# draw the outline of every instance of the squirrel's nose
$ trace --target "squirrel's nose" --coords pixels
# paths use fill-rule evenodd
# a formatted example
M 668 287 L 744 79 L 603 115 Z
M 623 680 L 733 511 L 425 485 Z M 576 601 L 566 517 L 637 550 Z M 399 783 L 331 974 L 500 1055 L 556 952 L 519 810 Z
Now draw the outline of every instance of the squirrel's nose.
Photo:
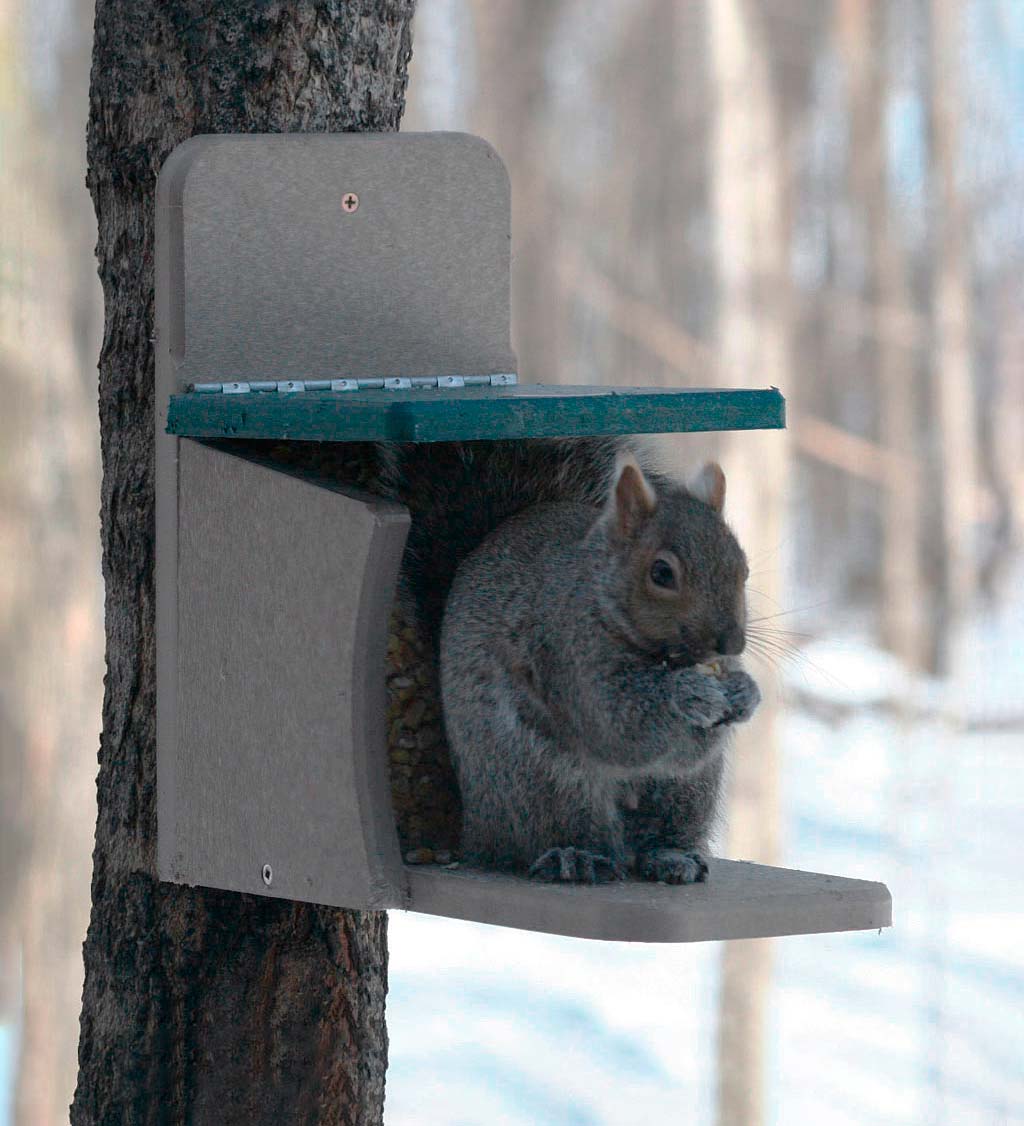
M 721 655 L 739 655 L 745 647 L 745 637 L 744 630 L 738 626 L 734 626 L 719 634 L 716 640 L 716 650 Z

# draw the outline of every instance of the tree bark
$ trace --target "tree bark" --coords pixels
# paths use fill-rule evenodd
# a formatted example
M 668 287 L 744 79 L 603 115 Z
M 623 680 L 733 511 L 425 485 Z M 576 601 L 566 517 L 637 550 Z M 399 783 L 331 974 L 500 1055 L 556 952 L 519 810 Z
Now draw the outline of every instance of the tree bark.
M 385 1070 L 386 918 L 383 913 L 359 913 L 157 882 L 155 875 L 156 805 L 153 574 L 153 224 L 155 176 L 174 145 L 195 133 L 374 130 L 396 130 L 404 107 L 414 0 L 201 3 L 197 0 L 97 0 L 88 143 L 88 183 L 99 219 L 98 258 L 106 311 L 99 386 L 103 473 L 101 513 L 107 647 L 91 920 L 86 942 L 78 1085 L 71 1111 L 72 1123 L 369 1123 L 381 1121 Z

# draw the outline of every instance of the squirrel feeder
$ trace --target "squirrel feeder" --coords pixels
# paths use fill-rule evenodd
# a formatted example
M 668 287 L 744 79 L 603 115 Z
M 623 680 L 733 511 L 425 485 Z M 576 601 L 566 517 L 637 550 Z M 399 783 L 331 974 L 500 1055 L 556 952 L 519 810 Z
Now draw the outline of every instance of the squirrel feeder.
M 156 221 L 156 371 L 158 872 L 166 880 L 361 909 L 398 908 L 582 937 L 650 941 L 689 941 L 877 928 L 891 923 L 890 895 L 882 884 L 716 859 L 708 882 L 682 888 L 631 881 L 599 886 L 556 886 L 487 871 L 403 864 L 389 787 L 384 672 L 389 623 L 410 516 L 404 508 L 319 474 L 257 456 L 255 443 L 436 442 L 783 427 L 785 405 L 778 390 L 686 390 L 521 386 L 509 342 L 509 188 L 504 166 L 485 141 L 462 134 L 196 136 L 173 151 L 159 176 Z

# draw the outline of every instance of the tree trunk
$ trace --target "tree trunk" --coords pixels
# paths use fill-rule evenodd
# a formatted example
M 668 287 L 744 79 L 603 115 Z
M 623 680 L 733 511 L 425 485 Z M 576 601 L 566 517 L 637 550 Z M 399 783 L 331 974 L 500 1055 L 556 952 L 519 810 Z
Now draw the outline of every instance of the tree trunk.
M 838 9 L 840 47 L 846 68 L 851 129 L 850 173 L 854 202 L 867 227 L 869 253 L 865 299 L 871 308 L 872 344 L 877 376 L 879 439 L 889 456 L 881 507 L 883 535 L 881 577 L 881 632 L 884 644 L 912 668 L 923 668 L 926 662 L 924 607 L 927 599 L 921 567 L 921 470 L 918 444 L 915 376 L 917 363 L 916 342 L 892 328 L 894 318 L 907 316 L 911 305 L 907 264 L 901 234 L 893 220 L 888 173 L 887 96 L 886 9 L 853 0 L 843 0 Z
M 517 0 L 513 3 L 473 0 L 471 7 L 476 46 L 476 69 L 485 79 L 480 83 L 472 112 L 473 129 L 496 146 L 512 176 L 512 238 L 514 249 L 511 278 L 512 342 L 525 380 L 551 383 L 559 379 L 563 296 L 555 264 L 562 235 L 562 218 L 552 181 L 549 137 L 551 126 L 551 81 L 547 58 L 563 7 L 561 0 Z
M 710 152 L 710 188 L 715 237 L 717 293 L 717 340 L 723 386 L 741 386 L 752 382 L 786 388 L 791 372 L 791 298 L 789 287 L 787 198 L 783 172 L 785 151 L 763 27 L 750 0 L 720 0 L 708 6 L 711 78 L 715 101 Z M 718 1106 L 718 1126 L 755 1126 L 764 1120 L 765 1012 L 772 971 L 772 946 L 766 939 L 723 944 L 720 1000 Z M 785 434 L 752 430 L 729 438 L 723 460 L 728 482 L 726 511 L 750 559 L 754 585 L 764 601 L 752 606 L 750 646 L 756 662 L 757 638 L 756 618 L 774 614 L 783 596 L 780 551 L 784 535 L 788 448 Z M 729 856 L 771 864 L 778 856 L 778 795 L 777 702 L 767 695 L 753 721 L 738 732 L 731 765 L 727 847 Z
M 86 943 L 78 1086 L 71 1110 L 72 1123 L 371 1123 L 381 1121 L 385 1067 L 386 917 L 157 882 L 154 874 L 156 833 L 153 570 L 153 223 L 155 176 L 174 145 L 195 133 L 372 130 L 395 130 L 404 107 L 414 0 L 384 0 L 349 5 L 339 0 L 255 4 L 188 0 L 97 0 L 88 144 L 88 183 L 99 219 L 98 252 L 106 315 L 100 366 L 103 571 L 106 583 L 107 670 L 100 755 L 92 915 Z
M 971 349 L 972 292 L 967 212 L 957 174 L 962 164 L 960 117 L 963 103 L 963 56 L 967 31 L 964 8 L 960 0 L 930 0 L 929 99 L 931 159 L 931 228 L 932 246 L 931 309 L 933 346 L 930 367 L 937 445 L 933 452 L 941 491 L 940 542 L 943 573 L 934 664 L 941 673 L 948 670 L 954 634 L 975 593 L 977 581 L 975 555 L 978 450 Z

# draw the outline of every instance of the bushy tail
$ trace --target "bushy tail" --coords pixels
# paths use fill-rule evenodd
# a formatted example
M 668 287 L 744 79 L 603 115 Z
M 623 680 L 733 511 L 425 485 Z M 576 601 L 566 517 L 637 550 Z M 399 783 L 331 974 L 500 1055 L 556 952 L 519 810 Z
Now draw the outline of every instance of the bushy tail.
M 403 594 L 412 600 L 418 619 L 437 649 L 446 599 L 459 564 L 500 523 L 532 504 L 564 500 L 600 506 L 607 495 L 617 455 L 626 446 L 647 460 L 630 439 L 611 437 L 574 438 L 415 444 L 381 444 L 378 448 L 378 477 L 373 490 L 408 507 L 413 518 L 402 568 Z

